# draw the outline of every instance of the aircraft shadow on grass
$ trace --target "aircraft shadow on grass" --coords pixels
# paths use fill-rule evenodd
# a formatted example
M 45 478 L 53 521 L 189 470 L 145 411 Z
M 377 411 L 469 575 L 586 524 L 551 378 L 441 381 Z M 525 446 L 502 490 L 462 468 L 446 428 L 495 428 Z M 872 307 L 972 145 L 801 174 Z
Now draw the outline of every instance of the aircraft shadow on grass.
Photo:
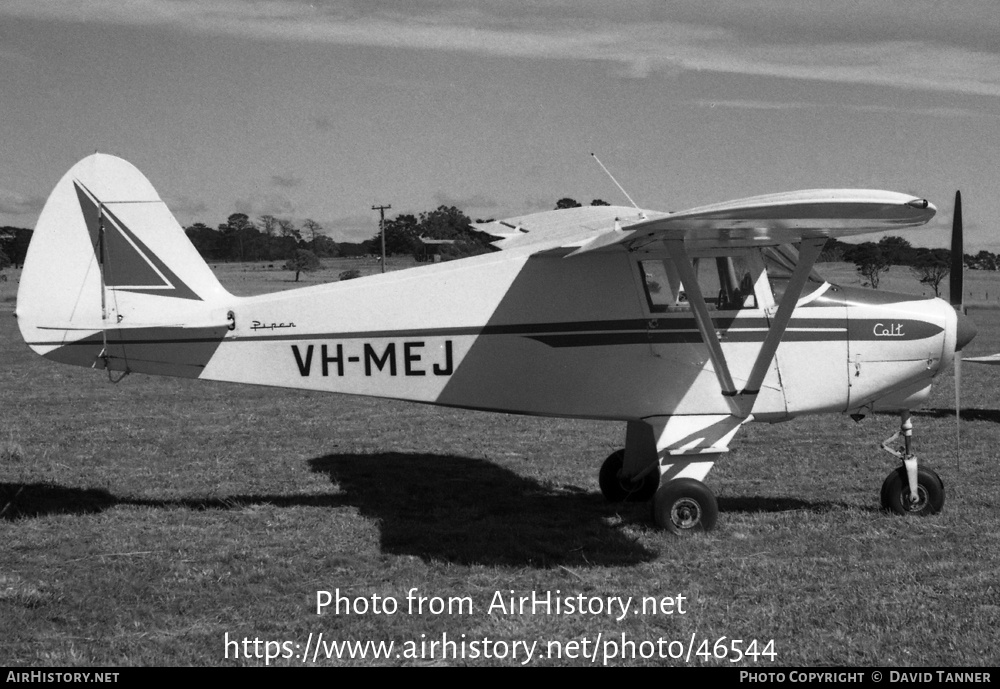
M 960 414 L 960 419 L 966 421 L 986 421 L 994 423 L 1000 423 L 1000 410 L 994 409 L 961 409 Z M 913 412 L 913 416 L 923 416 L 937 418 L 947 417 L 954 418 L 955 414 L 954 408 L 932 408 Z
M 718 502 L 720 513 L 773 513 L 793 511 L 805 511 L 817 513 L 849 509 L 850 505 L 843 502 L 821 501 L 809 501 L 796 498 L 753 496 L 739 497 L 719 497 Z M 877 507 L 872 509 L 877 512 Z
M 462 563 L 530 565 L 534 566 L 631 564 L 653 559 L 658 555 L 640 545 L 607 520 L 617 513 L 625 523 L 652 526 L 649 502 L 610 504 L 599 491 L 540 483 L 483 460 L 464 457 L 418 454 L 388 453 L 370 456 L 331 455 L 310 461 L 314 470 L 328 475 L 346 494 L 346 501 L 356 506 L 362 515 L 376 519 L 381 527 L 383 551 Z M 824 511 L 846 507 L 827 502 L 810 502 L 792 498 L 739 497 L 718 499 L 722 512 L 777 512 L 793 510 Z
M 193 510 L 234 509 L 257 504 L 269 504 L 281 507 L 302 506 L 337 507 L 345 503 L 338 495 L 299 495 L 295 496 L 267 495 L 238 495 L 213 498 L 159 499 L 126 498 L 117 496 L 103 489 L 71 488 L 49 483 L 10 483 L 0 482 L 0 520 L 12 521 L 17 519 L 39 517 L 58 514 L 93 514 L 119 506 L 134 506 L 158 508 L 184 508 Z
M 630 565 L 653 560 L 659 555 L 622 531 L 620 524 L 651 524 L 648 503 L 609 504 L 599 491 L 541 483 L 481 459 L 429 454 L 383 453 L 371 455 L 342 454 L 319 457 L 308 461 L 312 471 L 326 475 L 341 492 L 321 495 L 252 495 L 164 500 L 119 497 L 103 489 L 72 488 L 42 483 L 0 483 L 0 520 L 11 520 L 57 514 L 91 514 L 122 505 L 199 510 L 243 508 L 257 503 L 282 507 L 308 506 L 334 508 L 351 506 L 380 525 L 382 551 L 462 564 L 508 565 L 541 567 Z M 779 512 L 797 510 L 822 512 L 847 507 L 838 503 L 807 501 L 793 497 L 720 497 L 718 501 L 721 512 Z
M 311 470 L 327 477 L 338 491 L 323 495 L 235 495 L 223 497 L 160 500 L 117 496 L 104 489 L 69 488 L 51 484 L 0 483 L 0 521 L 57 514 L 92 514 L 118 506 L 206 509 L 237 509 L 256 504 L 269 504 L 281 507 L 312 506 L 331 508 L 352 507 L 379 524 L 383 552 L 458 563 L 503 564 L 540 567 L 638 564 L 655 559 L 657 553 L 642 546 L 607 519 L 618 509 L 627 521 L 648 521 L 648 505 L 610 506 L 599 492 L 540 483 L 481 459 L 425 454 L 386 453 L 370 455 L 346 454 L 322 456 L 308 461 Z
M 446 455 L 391 453 L 368 455 L 329 455 L 309 461 L 313 471 L 327 475 L 332 483 L 341 489 L 345 502 L 357 508 L 361 515 L 377 521 L 381 531 L 381 548 L 386 552 L 465 564 L 496 564 L 547 567 L 563 565 L 627 565 L 653 560 L 658 553 L 645 548 L 607 519 L 614 511 L 600 494 L 575 487 L 543 483 L 520 475 L 482 459 Z

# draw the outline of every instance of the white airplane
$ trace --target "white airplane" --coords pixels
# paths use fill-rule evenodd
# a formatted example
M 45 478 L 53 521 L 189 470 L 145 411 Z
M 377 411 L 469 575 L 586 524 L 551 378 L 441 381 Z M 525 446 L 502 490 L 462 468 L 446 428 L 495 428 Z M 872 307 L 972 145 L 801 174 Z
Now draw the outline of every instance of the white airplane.
M 945 500 L 941 479 L 917 462 L 910 449 L 910 411 L 927 399 L 931 384 L 976 332 L 969 320 L 944 301 L 833 285 L 818 277 L 812 268 L 827 238 L 922 225 L 935 214 L 934 205 L 914 196 L 874 190 L 817 190 L 768 195 L 670 214 L 609 205 L 551 211 L 479 225 L 501 251 L 461 260 L 260 296 L 235 298 L 222 287 L 145 177 L 128 162 L 97 153 L 79 162 L 57 183 L 38 220 L 21 277 L 16 312 L 23 339 L 37 353 L 54 361 L 127 374 L 131 372 L 385 397 L 464 408 L 546 416 L 615 420 L 626 423 L 625 447 L 609 456 L 600 470 L 600 487 L 609 500 L 653 500 L 656 523 L 680 535 L 714 528 L 718 503 L 703 479 L 743 425 L 751 421 L 780 422 L 803 414 L 899 411 L 902 419 L 903 465 L 886 479 L 881 498 L 886 509 L 902 514 L 936 514 Z

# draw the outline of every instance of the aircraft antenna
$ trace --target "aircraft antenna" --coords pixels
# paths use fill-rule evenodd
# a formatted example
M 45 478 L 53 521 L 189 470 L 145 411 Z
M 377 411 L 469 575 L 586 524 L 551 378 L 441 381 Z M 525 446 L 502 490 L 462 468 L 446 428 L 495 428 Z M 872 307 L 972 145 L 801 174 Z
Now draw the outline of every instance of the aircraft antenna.
M 615 184 L 633 206 L 643 215 L 642 211 L 627 192 L 598 158 L 595 153 L 591 152 L 591 155 L 597 163 Z

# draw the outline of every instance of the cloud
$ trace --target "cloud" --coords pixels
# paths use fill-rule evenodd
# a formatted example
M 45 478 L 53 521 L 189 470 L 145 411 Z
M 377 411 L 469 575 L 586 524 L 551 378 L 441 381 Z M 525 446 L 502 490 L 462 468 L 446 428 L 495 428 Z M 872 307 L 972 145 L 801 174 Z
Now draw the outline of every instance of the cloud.
M 376 215 L 374 222 L 372 214 L 354 214 L 356 215 L 343 216 L 323 223 L 326 234 L 336 241 L 359 242 L 367 240 L 378 234 L 379 230 Z
M 704 8 L 682 2 L 674 12 L 657 3 L 627 4 L 613 12 L 602 2 L 507 3 L 491 0 L 463 3 L 418 0 L 408 3 L 356 2 L 306 2 L 302 0 L 264 0 L 249 3 L 238 0 L 46 0 L 8 0 L 0 5 L 0 15 L 44 20 L 166 27 L 188 32 L 270 40 L 462 53 L 521 58 L 604 62 L 624 76 L 635 78 L 693 70 L 993 96 L 1000 96 L 1000 58 L 984 27 L 996 27 L 997 13 L 994 2 L 947 3 L 946 11 L 931 2 L 915 0 L 905 13 L 878 3 L 853 2 L 849 18 L 834 5 L 783 0 L 749 3 L 742 10 L 714 2 Z M 325 118 L 313 118 L 317 128 L 329 125 Z
M 465 211 L 469 209 L 482 210 L 496 208 L 498 205 L 495 199 L 481 194 L 474 194 L 469 196 L 461 197 L 452 196 L 444 192 L 439 192 L 434 195 L 434 202 L 440 206 L 455 207 L 461 210 Z
M 718 100 L 700 99 L 692 102 L 697 106 L 704 108 L 718 108 L 742 110 L 825 110 L 834 109 L 873 113 L 906 113 L 945 118 L 966 117 L 987 117 L 987 113 L 969 108 L 951 107 L 899 107 L 869 104 L 810 102 L 799 101 L 793 102 L 750 100 Z
M 46 200 L 43 196 L 29 196 L 5 189 L 0 189 L 0 213 L 17 216 L 30 215 L 36 215 L 41 212 Z
M 310 118 L 310 120 L 317 130 L 324 131 L 330 131 L 334 129 L 336 123 L 328 116 L 315 116 Z
M 291 176 L 272 175 L 270 179 L 272 185 L 283 188 L 293 188 L 298 186 L 303 182 L 302 178 Z
M 235 212 L 242 212 L 253 218 L 262 215 L 271 215 L 277 217 L 287 218 L 295 214 L 295 206 L 287 197 L 279 193 L 265 193 L 252 198 L 238 199 L 235 203 Z
M 170 196 L 163 200 L 174 215 L 189 217 L 199 216 L 205 214 L 208 210 L 207 204 L 203 201 L 184 196 Z

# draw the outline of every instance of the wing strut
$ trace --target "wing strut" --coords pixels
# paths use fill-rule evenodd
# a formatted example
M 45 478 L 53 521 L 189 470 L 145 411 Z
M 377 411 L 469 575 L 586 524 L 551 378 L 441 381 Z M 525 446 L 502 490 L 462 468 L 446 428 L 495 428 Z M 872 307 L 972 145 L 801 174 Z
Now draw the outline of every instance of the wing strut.
M 709 311 L 696 276 L 692 262 L 685 249 L 683 241 L 672 240 L 666 242 L 670 257 L 681 278 L 687 297 L 692 309 L 703 340 L 708 347 L 710 359 L 732 414 L 741 417 L 745 416 L 736 397 L 738 392 L 734 383 Z
M 770 367 L 808 277 L 826 242 L 826 238 L 802 239 L 799 249 L 799 260 L 790 278 L 749 376 L 742 390 L 736 388 L 708 307 L 697 280 L 692 262 L 682 241 L 670 241 L 666 242 L 673 264 L 680 275 L 703 340 L 706 345 L 723 394 L 734 416 L 745 419 L 751 414 L 764 379 Z

